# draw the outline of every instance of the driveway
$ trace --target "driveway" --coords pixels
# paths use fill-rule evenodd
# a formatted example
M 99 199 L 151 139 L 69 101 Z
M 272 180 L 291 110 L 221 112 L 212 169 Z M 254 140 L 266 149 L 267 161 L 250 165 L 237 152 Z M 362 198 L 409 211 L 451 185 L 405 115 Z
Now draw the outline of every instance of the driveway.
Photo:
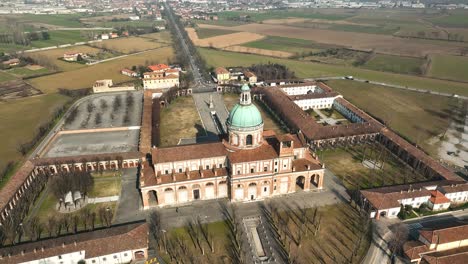
M 116 213 L 114 220 L 114 224 L 124 223 L 133 221 L 142 220 L 146 218 L 146 212 L 142 210 L 142 203 L 138 187 L 138 170 L 135 168 L 130 168 L 122 170 L 122 186 L 121 193 Z

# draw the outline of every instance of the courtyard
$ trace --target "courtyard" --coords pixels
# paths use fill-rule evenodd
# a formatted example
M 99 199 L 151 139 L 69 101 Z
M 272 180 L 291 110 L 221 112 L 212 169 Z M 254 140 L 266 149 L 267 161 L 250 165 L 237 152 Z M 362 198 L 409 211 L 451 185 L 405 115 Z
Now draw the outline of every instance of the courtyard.
M 50 143 L 50 147 L 45 151 L 44 157 L 62 157 L 82 155 L 87 155 L 107 153 L 114 153 L 138 151 L 139 135 L 140 132 L 137 128 L 132 130 L 127 130 L 83 133 L 65 134 L 60 134 L 55 140 Z
M 398 159 L 384 147 L 377 143 L 373 144 L 366 144 L 333 149 L 322 150 L 317 152 L 321 160 L 325 163 L 327 168 L 333 172 L 342 182 L 346 189 L 353 190 L 408 183 L 431 180 L 419 173 L 408 168 L 402 161 Z
M 143 93 L 139 92 L 120 92 L 118 93 L 113 93 L 99 94 L 87 97 L 87 99 L 82 101 L 73 109 L 71 111 L 70 115 L 65 119 L 64 130 L 91 129 L 130 126 L 140 126 L 141 120 Z

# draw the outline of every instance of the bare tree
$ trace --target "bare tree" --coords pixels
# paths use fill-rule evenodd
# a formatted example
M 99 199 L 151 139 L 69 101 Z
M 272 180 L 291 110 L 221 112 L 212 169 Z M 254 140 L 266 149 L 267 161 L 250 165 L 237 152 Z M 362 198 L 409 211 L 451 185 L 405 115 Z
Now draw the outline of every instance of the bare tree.
M 392 236 L 388 243 L 390 251 L 391 251 L 393 255 L 396 255 L 401 253 L 403 248 L 403 244 L 407 241 L 409 233 L 408 226 L 402 223 L 398 223 L 393 229 Z

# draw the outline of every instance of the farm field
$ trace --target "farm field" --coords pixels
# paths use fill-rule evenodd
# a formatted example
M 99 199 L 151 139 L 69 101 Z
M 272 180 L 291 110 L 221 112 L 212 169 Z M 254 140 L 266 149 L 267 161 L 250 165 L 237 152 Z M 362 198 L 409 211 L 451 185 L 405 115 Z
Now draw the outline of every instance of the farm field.
M 464 56 L 458 56 L 442 55 L 439 54 L 431 56 L 431 65 L 429 70 L 428 75 L 432 77 L 446 79 L 462 81 L 468 82 L 468 76 L 467 72 L 468 66 L 468 57 Z
M 327 82 L 330 87 L 344 96 L 348 100 L 373 116 L 382 120 L 390 127 L 431 154 L 432 156 L 437 157 L 437 141 L 434 145 L 431 141 L 434 137 L 439 136 L 448 128 L 452 111 L 450 110 L 457 106 L 456 99 L 432 95 L 386 88 L 381 86 L 363 83 L 353 82 L 342 80 L 332 80 Z
M 194 45 L 203 47 L 207 47 L 224 48 L 229 46 L 238 45 L 244 43 L 258 40 L 263 38 L 265 36 L 257 34 L 246 32 L 237 32 L 225 35 L 212 37 L 203 39 L 199 39 L 197 34 L 194 28 L 185 28 L 188 34 Z
M 450 15 L 443 15 L 428 19 L 431 21 L 431 22 L 439 26 L 452 27 L 468 27 L 468 12 L 460 10 L 455 10 L 450 12 Z
M 416 75 L 421 74 L 421 67 L 425 60 L 421 58 L 409 57 L 395 56 L 391 55 L 377 54 L 368 61 L 362 67 L 373 70 L 391 72 L 405 74 L 412 74 Z
M 9 140 L 4 140 L 0 149 L 0 170 L 2 170 L 9 161 L 14 161 L 21 160 L 21 155 L 17 150 L 17 146 L 22 143 L 29 141 L 36 132 L 37 128 L 45 122 L 51 119 L 52 115 L 56 109 L 63 105 L 70 99 L 67 97 L 57 94 L 49 94 L 38 96 L 0 102 L 0 122 L 5 125 L 0 126 L 0 137 Z
M 15 76 L 9 73 L 4 71 L 0 71 L 0 82 L 3 82 L 12 80 L 16 79 Z
M 64 53 L 71 52 L 80 52 L 88 54 L 92 54 L 95 55 L 102 51 L 100 49 L 92 47 L 85 45 L 79 45 L 81 46 L 68 47 L 66 48 L 54 49 L 29 53 L 24 56 L 30 57 L 36 60 L 36 61 L 44 66 L 51 68 L 55 68 L 61 71 L 68 71 L 86 67 L 86 65 L 81 63 L 71 62 L 61 60 L 59 59 L 63 57 Z
M 161 32 L 139 35 L 140 38 L 144 38 L 156 40 L 154 41 L 161 43 L 165 43 L 170 44 L 171 42 L 171 35 L 169 31 L 161 31 Z
M 228 66 L 232 65 L 243 66 L 249 66 L 260 63 L 280 63 L 290 68 L 300 78 L 324 77 L 329 76 L 343 76 L 352 75 L 359 78 L 396 84 L 424 89 L 464 95 L 468 95 L 468 84 L 456 82 L 413 76 L 389 73 L 358 68 L 323 64 L 285 59 L 273 58 L 264 56 L 248 54 L 241 54 L 237 53 L 203 48 L 199 48 L 199 52 L 206 61 L 208 67 Z
M 31 42 L 31 48 L 40 48 L 59 45 L 66 44 L 73 44 L 79 42 L 87 41 L 90 39 L 84 35 L 81 31 L 70 30 L 66 30 L 64 31 L 49 31 L 50 39 L 46 40 L 42 40 L 34 41 Z M 92 32 L 87 32 L 90 33 Z
M 204 129 L 194 102 L 192 96 L 183 96 L 175 99 L 166 107 L 161 110 L 160 137 L 161 147 L 164 147 L 177 145 L 181 138 L 193 138 L 199 136 L 203 136 L 206 134 Z
M 120 74 L 120 70 L 126 67 L 130 67 L 134 65 L 140 65 L 154 63 L 167 63 L 167 61 L 173 57 L 173 51 L 171 47 L 163 47 L 158 49 L 149 51 L 136 55 L 132 55 L 107 62 L 81 68 L 74 70 L 32 79 L 28 81 L 35 87 L 46 93 L 56 92 L 58 88 L 73 89 L 90 88 L 96 80 L 103 79 L 113 79 L 114 84 L 133 80 L 132 78 Z
M 290 53 L 300 54 L 304 53 L 315 52 L 319 51 L 325 47 L 316 44 L 310 41 L 305 40 L 301 39 L 296 39 L 281 37 L 269 36 L 265 38 L 257 41 L 255 41 L 242 44 L 242 46 L 254 48 L 271 50 L 282 51 Z
M 41 66 L 35 65 L 37 66 L 27 66 L 23 67 L 15 68 L 8 70 L 8 73 L 12 74 L 16 76 L 23 77 L 28 77 L 37 75 L 46 74 L 50 72 L 50 70 Z
M 164 45 L 156 42 L 149 39 L 137 37 L 130 37 L 126 38 L 120 38 L 103 41 L 104 42 L 93 43 L 92 46 L 100 48 L 109 49 L 118 52 L 127 54 L 134 53 L 146 50 L 158 48 Z
M 199 27 L 224 29 L 228 29 L 243 32 L 247 32 L 270 36 L 275 36 L 309 40 L 318 43 L 330 45 L 337 45 L 349 48 L 366 51 L 374 50 L 376 52 L 380 53 L 422 57 L 430 53 L 439 53 L 458 54 L 461 48 L 468 46 L 468 43 L 452 42 L 418 39 L 407 39 L 384 35 L 350 32 L 342 32 L 338 34 L 333 30 L 295 27 L 283 25 L 261 24 L 249 24 L 231 27 L 225 27 L 199 24 Z
M 314 19 L 333 20 L 340 20 L 351 17 L 353 15 L 343 13 L 341 14 L 329 14 L 313 9 L 294 9 L 290 10 L 280 10 L 260 12 L 234 11 L 229 11 L 218 13 L 219 20 L 234 21 L 239 20 L 238 18 L 241 16 L 247 16 L 246 20 L 251 21 L 260 22 L 269 19 L 280 19 L 289 17 L 300 18 Z
M 213 37 L 223 35 L 230 34 L 234 32 L 232 31 L 223 29 L 219 29 L 201 28 L 197 28 L 196 30 L 197 36 L 201 39 Z
M 64 15 L 60 14 L 54 15 L 40 15 L 26 14 L 19 17 L 19 19 L 27 23 L 38 24 L 37 23 L 50 25 L 58 27 L 81 27 L 83 26 L 79 20 L 84 15 L 76 14 L 68 14 Z

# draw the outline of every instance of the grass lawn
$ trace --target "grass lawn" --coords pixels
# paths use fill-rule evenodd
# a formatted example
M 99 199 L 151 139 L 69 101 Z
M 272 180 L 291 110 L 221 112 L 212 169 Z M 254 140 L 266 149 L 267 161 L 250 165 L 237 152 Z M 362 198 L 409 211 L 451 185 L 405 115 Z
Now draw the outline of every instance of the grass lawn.
M 121 190 L 121 179 L 120 177 L 116 177 L 110 176 L 112 177 L 103 177 L 95 178 L 94 181 L 94 185 L 88 195 L 93 198 L 98 197 L 103 197 L 119 195 Z
M 228 238 L 229 230 L 226 222 L 222 221 L 210 223 L 205 225 L 212 239 L 209 243 L 214 242 L 214 252 L 212 253 L 205 239 L 200 234 L 200 240 L 205 252 L 205 256 L 200 252 L 199 248 L 194 245 L 186 227 L 174 228 L 168 231 L 165 239 L 170 243 L 177 244 L 177 239 L 187 246 L 186 251 L 184 251 L 184 256 L 193 255 L 197 263 L 220 263 L 218 264 L 228 263 L 228 253 L 228 249 L 227 245 L 229 244 Z M 158 253 L 160 253 L 166 263 L 171 263 L 169 255 L 165 253 L 164 249 Z
M 424 62 L 424 59 L 420 58 L 407 57 L 387 55 L 381 54 L 377 54 L 364 64 L 363 67 L 371 70 L 384 71 L 405 74 L 421 74 L 421 66 Z
M 0 71 L 0 82 L 3 82 L 12 80 L 16 79 L 14 75 L 9 74 L 9 73 L 4 71 Z
M 36 215 L 45 227 L 47 226 L 48 219 L 53 216 L 58 219 L 67 215 L 71 215 L 72 216 L 76 215 L 81 216 L 81 214 L 85 208 L 89 208 L 91 211 L 96 213 L 95 225 L 97 227 L 102 225 L 98 212 L 101 207 L 108 208 L 115 212 L 117 206 L 117 202 L 110 202 L 95 204 L 88 204 L 84 207 L 74 212 L 68 213 L 59 213 L 56 209 L 57 204 L 57 200 L 50 190 L 47 193 L 43 192 L 37 201 L 40 201 L 40 198 L 45 195 L 44 199 L 41 204 L 37 204 L 34 206 L 39 206 L 39 208 Z M 85 228 L 81 222 L 78 229 L 78 230 L 82 230 Z M 43 233 L 44 238 L 48 232 L 46 229 Z M 67 233 L 63 229 L 62 234 Z
M 311 52 L 316 52 L 320 51 L 323 47 L 310 41 L 306 40 L 290 38 L 273 36 L 269 36 L 265 38 L 257 41 L 255 41 L 242 44 L 242 46 L 262 49 L 284 51 L 299 54 Z
M 412 173 L 402 162 L 395 158 L 383 147 L 379 145 L 374 146 L 358 145 L 360 146 L 349 147 L 347 150 L 343 149 L 334 149 L 322 151 L 318 153 L 322 160 L 327 166 L 337 177 L 341 179 L 345 187 L 352 190 L 370 188 L 428 180 L 424 176 L 417 173 Z M 362 161 L 364 156 L 366 160 L 384 162 L 383 169 L 376 169 L 372 166 L 369 168 L 363 165 Z M 378 168 L 378 162 L 375 167 Z
M 284 134 L 285 130 L 281 128 L 281 126 L 261 103 L 255 102 L 254 102 L 256 105 L 261 114 L 264 124 L 264 130 L 271 130 L 275 131 L 276 134 Z M 223 95 L 223 97 L 224 101 L 228 110 L 231 110 L 234 106 L 235 104 L 239 102 L 239 94 L 227 93 Z
M 371 242 L 371 229 L 369 224 L 364 222 L 357 211 L 352 208 L 349 204 L 341 203 L 333 205 L 318 207 L 317 214 L 317 219 L 320 219 L 320 228 L 315 237 L 312 230 L 303 235 L 303 239 L 301 243 L 301 247 L 297 247 L 293 242 L 290 252 L 292 256 L 297 256 L 297 263 L 303 264 L 316 263 L 361 263 L 362 259 L 366 254 Z M 296 223 L 300 223 L 298 216 L 300 212 L 290 213 L 292 221 L 288 221 L 288 227 L 290 234 L 296 237 L 298 230 Z M 312 223 L 314 209 L 307 209 L 306 213 L 311 222 L 310 227 L 315 227 Z M 360 238 L 362 238 L 356 256 L 352 257 L 354 246 L 357 245 Z
M 393 129 L 416 143 L 435 157 L 437 152 L 437 144 L 432 144 L 428 142 L 432 138 L 443 133 L 447 129 L 450 122 L 451 110 L 456 105 L 455 99 L 440 96 L 411 92 L 395 89 L 386 88 L 381 86 L 342 80 L 333 80 L 327 82 L 334 90 L 340 92 L 343 96 L 363 110 L 384 121 Z
M 161 109 L 160 138 L 161 146 L 170 146 L 177 145 L 181 138 L 192 138 L 198 136 L 204 136 L 205 132 L 199 115 L 192 97 L 187 96 L 185 97 L 178 97 L 165 108 Z
M 235 31 L 226 30 L 222 29 L 201 28 L 200 28 L 196 28 L 196 31 L 199 38 L 201 39 L 213 37 L 223 35 L 235 33 Z
M 431 61 L 432 61 L 430 69 L 428 73 L 429 76 L 439 78 L 445 79 L 458 80 L 468 82 L 468 57 L 438 54 L 431 56 Z
M 121 82 L 133 80 L 132 78 L 120 74 L 120 70 L 125 67 L 129 68 L 135 65 L 140 65 L 154 63 L 167 63 L 169 59 L 173 59 L 173 51 L 171 47 L 162 47 L 162 48 L 146 52 L 136 55 L 132 55 L 103 63 L 84 67 L 78 69 L 46 76 L 32 79 L 28 81 L 35 87 L 46 93 L 51 93 L 57 91 L 58 88 L 72 89 L 91 88 L 95 81 L 101 79 L 113 79 L 114 85 Z
M 0 138 L 7 139 L 3 141 L 0 151 L 0 170 L 10 161 L 14 161 L 21 160 L 21 155 L 16 149 L 18 144 L 26 142 L 30 140 L 36 132 L 37 128 L 43 123 L 51 119 L 53 112 L 59 107 L 66 103 L 69 99 L 68 97 L 57 94 L 48 94 L 46 95 L 36 96 L 0 102 L 0 123 L 4 125 L 0 125 Z
M 229 66 L 235 65 L 238 66 L 249 66 L 260 63 L 280 63 L 290 68 L 300 78 L 320 77 L 333 76 L 343 76 L 352 75 L 359 78 L 396 84 L 425 89 L 463 95 L 468 95 L 468 84 L 450 81 L 405 75 L 375 71 L 359 68 L 324 64 L 286 59 L 281 59 L 264 56 L 248 54 L 242 54 L 211 49 L 203 48 L 198 48 L 199 52 L 206 61 L 208 67 Z
M 28 69 L 27 67 L 22 67 L 18 68 L 14 68 L 10 70 L 7 72 L 21 77 L 27 77 L 32 76 L 45 74 L 50 72 L 47 68 L 43 68 L 35 70 Z

